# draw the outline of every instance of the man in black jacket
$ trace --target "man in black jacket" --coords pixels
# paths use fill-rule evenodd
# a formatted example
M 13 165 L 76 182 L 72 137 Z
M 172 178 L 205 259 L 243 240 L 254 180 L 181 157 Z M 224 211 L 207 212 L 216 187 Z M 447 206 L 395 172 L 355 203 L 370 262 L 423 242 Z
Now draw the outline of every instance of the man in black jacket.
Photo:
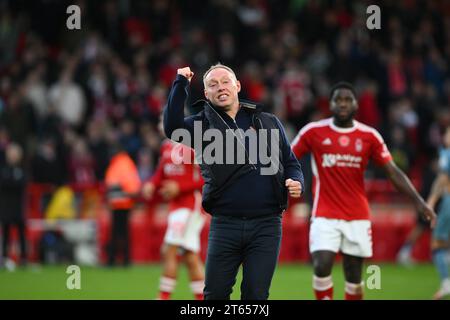
M 173 84 L 164 113 L 164 124 L 165 134 L 173 140 L 194 147 L 204 180 L 202 205 L 212 216 L 207 254 L 204 295 L 205 299 L 229 299 L 239 266 L 243 265 L 243 280 L 241 286 L 241 300 L 264 300 L 268 298 L 270 285 L 280 250 L 282 213 L 287 207 L 288 192 L 293 197 L 300 197 L 303 189 L 303 175 L 299 164 L 292 152 L 284 130 L 279 120 L 273 115 L 262 112 L 258 105 L 240 100 L 238 96 L 241 86 L 233 70 L 226 66 L 218 64 L 211 67 L 203 76 L 205 100 L 199 101 L 203 106 L 203 112 L 184 118 L 184 105 L 186 101 L 189 84 L 194 74 L 189 67 L 178 69 L 176 78 Z
M 18 229 L 20 248 L 20 264 L 24 265 L 27 259 L 26 252 L 25 222 L 24 213 L 24 198 L 26 183 L 26 179 L 24 171 L 21 164 L 22 160 L 22 149 L 18 144 L 10 143 L 7 147 L 5 152 L 6 158 L 5 166 L 0 165 L 0 202 L 1 206 L 0 213 L 0 223 L 2 226 L 2 241 L 3 245 L 2 250 L 3 260 L 0 256 L 0 265 L 2 260 L 6 261 L 8 259 L 10 231 L 14 225 Z

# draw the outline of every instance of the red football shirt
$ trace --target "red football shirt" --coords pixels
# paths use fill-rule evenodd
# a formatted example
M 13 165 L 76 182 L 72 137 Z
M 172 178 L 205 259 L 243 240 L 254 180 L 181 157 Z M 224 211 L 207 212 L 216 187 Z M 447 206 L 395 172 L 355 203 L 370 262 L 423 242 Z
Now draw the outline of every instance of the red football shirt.
M 166 140 L 161 147 L 160 154 L 160 159 L 155 174 L 151 177 L 151 182 L 155 184 L 156 189 L 160 188 L 164 181 L 168 180 L 172 180 L 178 183 L 180 190 L 180 194 L 169 202 L 169 211 L 173 211 L 180 208 L 188 208 L 192 210 L 197 209 L 199 210 L 201 206 L 201 196 L 200 191 L 203 185 L 203 180 L 201 175 L 199 166 L 194 163 L 194 150 L 181 144 Z M 191 164 L 187 163 L 181 158 L 188 159 Z
M 369 219 L 369 206 L 364 187 L 364 171 L 370 159 L 374 160 L 377 165 L 383 165 L 393 160 L 380 134 L 374 129 L 355 120 L 352 128 L 341 128 L 334 125 L 332 117 L 323 120 L 311 123 L 302 128 L 292 144 L 293 151 L 299 160 L 306 153 L 311 152 L 313 157 L 312 170 L 314 175 L 313 188 L 314 201 L 312 212 L 313 217 L 324 217 L 332 219 L 354 220 Z

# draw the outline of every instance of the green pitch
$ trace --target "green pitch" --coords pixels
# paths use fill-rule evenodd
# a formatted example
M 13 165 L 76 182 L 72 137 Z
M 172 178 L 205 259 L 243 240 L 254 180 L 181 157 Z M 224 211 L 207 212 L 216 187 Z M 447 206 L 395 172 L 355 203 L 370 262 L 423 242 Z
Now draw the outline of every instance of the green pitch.
M 139 265 L 128 268 L 103 268 L 81 267 L 80 289 L 69 290 L 65 285 L 70 274 L 66 274 L 66 266 L 31 266 L 24 268 L 19 268 L 12 272 L 0 268 L 0 299 L 154 299 L 157 294 L 161 265 Z M 365 299 L 430 299 L 439 286 L 437 274 L 432 264 L 423 264 L 410 267 L 404 267 L 392 264 L 380 264 L 380 289 L 365 289 Z M 277 268 L 272 284 L 270 295 L 270 299 L 304 300 L 314 298 L 311 286 L 312 266 L 305 264 L 280 264 Z M 192 299 L 186 270 L 183 265 L 180 271 L 176 289 L 172 299 Z M 341 265 L 337 264 L 333 273 L 335 299 L 342 299 L 344 294 L 344 284 Z M 239 299 L 239 288 L 241 277 L 240 272 L 231 299 Z M 365 279 L 368 280 L 372 273 L 365 273 Z

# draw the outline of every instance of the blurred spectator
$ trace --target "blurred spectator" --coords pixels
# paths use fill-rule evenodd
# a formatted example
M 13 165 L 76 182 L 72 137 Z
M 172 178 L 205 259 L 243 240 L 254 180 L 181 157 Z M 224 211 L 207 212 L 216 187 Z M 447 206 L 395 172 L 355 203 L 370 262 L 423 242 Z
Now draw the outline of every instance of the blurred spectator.
M 286 63 L 285 71 L 281 76 L 277 91 L 277 102 L 276 104 L 279 109 L 280 115 L 282 120 L 288 121 L 294 125 L 297 129 L 303 127 L 308 121 L 308 116 L 310 105 L 309 106 L 312 96 L 309 88 L 310 82 L 310 77 L 296 62 L 291 60 Z
M 189 57 L 189 60 L 192 61 L 192 66 L 197 70 L 204 70 L 208 69 L 212 59 L 212 46 L 208 42 L 205 30 L 200 27 L 192 27 L 189 31 L 185 38 L 185 42 L 183 42 L 183 48 L 184 56 Z
M 432 47 L 429 52 L 426 60 L 425 61 L 424 70 L 424 74 L 426 81 L 434 86 L 437 90 L 438 96 L 442 97 L 444 93 L 444 84 L 445 76 L 448 71 L 448 67 L 445 61 L 442 57 L 439 51 L 436 47 Z
M 139 152 L 137 162 L 137 166 L 139 174 L 141 181 L 147 181 L 153 174 L 154 168 L 155 166 L 153 162 L 154 161 L 153 159 L 151 150 L 143 148 Z
M 173 74 L 176 74 L 177 69 L 183 67 L 185 64 L 181 51 L 173 51 L 168 58 L 167 62 L 163 63 L 159 69 L 158 78 L 166 87 L 170 87 L 172 83 L 173 79 Z
M 343 80 L 351 82 L 353 81 L 355 77 L 358 70 L 354 67 L 355 63 L 351 55 L 352 47 L 352 41 L 350 33 L 344 31 L 338 35 L 336 41 L 335 54 L 331 64 L 328 70 L 328 74 L 332 80 Z M 332 16 L 330 18 L 334 26 L 337 21 L 335 21 L 336 17 Z
M 49 100 L 54 105 L 57 115 L 66 123 L 75 127 L 81 125 L 83 114 L 85 111 L 85 97 L 84 92 L 79 85 L 72 80 L 72 72 L 67 69 L 61 73 L 59 81 L 50 87 L 49 94 Z
M 101 14 L 96 15 L 94 20 L 106 41 L 116 50 L 120 50 L 123 45 L 124 37 L 124 30 L 122 29 L 124 17 L 123 18 L 123 13 L 120 9 L 118 2 L 113 0 L 104 1 L 98 10 Z
M 15 51 L 17 42 L 20 36 L 20 20 L 13 17 L 11 13 L 6 7 L 7 6 L 2 6 L 2 9 L 0 13 L 0 21 L 2 22 L 0 25 L 0 70 L 4 67 L 13 62 L 15 58 Z
M 159 116 L 162 112 L 162 110 L 166 102 L 168 92 L 166 87 L 160 84 L 155 84 L 152 88 L 147 98 L 147 102 L 149 110 L 149 120 L 156 124 L 158 121 Z
M 2 257 L 0 257 L 0 267 L 4 261 L 9 258 L 10 238 L 12 227 L 16 227 L 18 231 L 20 248 L 20 265 L 26 264 L 27 260 L 25 225 L 24 200 L 26 184 L 27 183 L 25 172 L 23 168 L 23 152 L 21 147 L 15 143 L 9 143 L 6 149 L 6 162 L 4 166 L 0 166 L 0 201 L 1 205 L 0 216 L 0 223 L 2 226 Z
M 241 24 L 239 30 L 240 34 L 241 44 L 255 43 L 259 40 L 263 33 L 269 26 L 269 14 L 267 10 L 266 4 L 264 1 L 254 0 L 244 0 L 237 8 L 236 12 Z M 255 58 L 257 54 L 256 50 L 256 46 L 250 46 L 246 51 L 247 55 L 242 55 L 247 59 Z
M 40 63 L 34 70 L 30 72 L 26 80 L 25 89 L 25 95 L 32 107 L 36 116 L 38 124 L 39 124 L 37 130 L 41 129 L 40 125 L 43 121 L 49 112 L 49 106 L 47 90 L 48 90 L 45 81 L 44 83 L 44 78 L 46 70 L 46 66 L 44 63 Z
M 83 138 L 78 138 L 73 142 L 71 153 L 69 159 L 68 165 L 69 179 L 69 183 L 80 185 L 84 185 L 89 186 L 93 185 L 96 181 L 95 170 L 95 161 L 90 153 L 86 143 Z
M 389 56 L 387 67 L 387 72 L 389 91 L 390 97 L 394 99 L 406 95 L 407 91 L 407 81 L 401 54 L 397 51 L 392 51 Z
M 92 118 L 99 118 L 101 119 L 109 116 L 109 114 L 113 108 L 113 100 L 111 94 L 111 90 L 108 78 L 107 71 L 104 65 L 100 63 L 93 63 L 89 69 L 89 73 L 86 84 L 88 91 L 90 95 L 90 103 L 93 107 L 93 111 Z
M 95 168 L 94 166 L 96 180 L 101 181 L 104 179 L 104 175 L 108 164 L 109 158 L 109 148 L 105 138 L 105 134 L 104 132 L 109 129 L 105 129 L 103 124 L 99 121 L 91 121 L 87 127 L 87 143 L 89 147 L 90 152 L 95 160 Z
M 388 146 L 391 153 L 392 157 L 399 168 L 406 172 L 408 172 L 410 168 L 413 157 L 413 151 L 409 141 L 408 141 L 405 129 L 398 125 L 395 125 L 392 129 L 391 127 L 390 135 L 387 140 L 388 140 Z
M 257 101 L 267 106 L 271 102 L 267 100 L 269 97 L 266 86 L 263 80 L 262 73 L 262 69 L 260 65 L 255 61 L 249 61 L 244 67 L 244 71 L 241 80 L 241 84 L 244 89 L 246 93 L 247 98 L 252 101 Z
M 32 178 L 33 182 L 50 184 L 56 186 L 64 184 L 66 180 L 66 174 L 65 163 L 61 156 L 58 153 L 55 140 L 51 138 L 44 138 L 37 144 L 37 149 L 32 159 L 31 165 L 32 167 Z
M 120 124 L 120 129 L 119 142 L 123 145 L 126 152 L 128 152 L 133 159 L 136 159 L 138 150 L 141 146 L 141 142 L 140 138 L 137 134 L 134 122 L 128 119 L 124 119 Z
M 377 88 L 375 82 L 370 82 L 365 88 L 361 94 L 359 100 L 359 107 L 357 113 L 357 119 L 363 123 L 375 128 L 379 128 L 380 123 L 381 119 L 380 110 L 377 103 Z
M 113 155 L 107 169 L 105 177 L 105 182 L 107 189 L 108 204 L 111 211 L 112 220 L 108 252 L 108 266 L 115 266 L 119 252 L 122 256 L 122 265 L 127 266 L 131 263 L 130 258 L 129 231 L 129 218 L 130 212 L 134 205 L 135 198 L 140 190 L 140 181 L 137 169 L 133 161 L 120 145 L 118 142 L 114 147 Z
M 143 123 L 140 128 L 140 134 L 142 138 L 142 149 L 147 150 L 150 154 L 152 159 L 150 163 L 152 166 L 151 168 L 152 172 L 155 168 L 155 165 L 158 163 L 160 146 L 162 139 L 164 138 L 154 126 L 149 123 Z
M 313 48 L 311 53 L 307 59 L 306 66 L 311 74 L 324 74 L 329 67 L 331 63 L 332 58 L 329 51 L 328 51 L 325 42 L 318 42 Z
M 0 166 L 2 166 L 5 162 L 6 159 L 5 158 L 6 149 L 9 143 L 9 136 L 7 131 L 6 128 L 0 125 Z
M 5 110 L 4 112 L 0 114 L 0 125 L 3 125 L 7 130 L 11 140 L 15 141 L 20 144 L 22 148 L 26 147 L 28 139 L 35 129 L 35 119 L 33 111 L 30 105 L 25 102 L 22 89 L 14 91 L 8 98 Z

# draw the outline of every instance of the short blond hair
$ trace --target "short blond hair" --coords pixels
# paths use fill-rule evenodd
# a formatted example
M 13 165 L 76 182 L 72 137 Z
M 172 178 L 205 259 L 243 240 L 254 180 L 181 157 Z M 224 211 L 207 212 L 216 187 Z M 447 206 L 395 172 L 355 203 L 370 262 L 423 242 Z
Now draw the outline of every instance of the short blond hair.
M 218 64 L 213 65 L 204 73 L 203 77 L 203 81 L 204 83 L 207 76 L 212 70 L 220 68 L 225 69 L 231 73 L 234 77 L 237 82 L 237 78 L 235 72 L 229 67 L 220 63 L 216 63 Z

